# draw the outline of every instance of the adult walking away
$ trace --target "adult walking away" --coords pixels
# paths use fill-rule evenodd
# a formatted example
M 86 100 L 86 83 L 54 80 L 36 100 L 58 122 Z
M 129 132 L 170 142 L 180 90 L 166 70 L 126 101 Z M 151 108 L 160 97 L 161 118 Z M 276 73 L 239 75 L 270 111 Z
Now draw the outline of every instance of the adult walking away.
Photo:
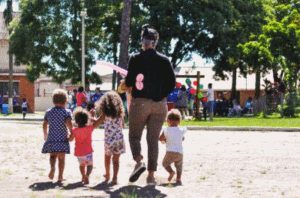
M 207 94 L 208 100 L 208 105 L 209 111 L 210 121 L 213 121 L 214 109 L 213 111 L 214 97 L 214 92 L 212 88 L 212 83 L 209 83 L 208 86 Z
M 147 125 L 148 164 L 148 172 L 147 183 L 154 183 L 154 173 L 157 169 L 158 149 L 158 138 L 167 114 L 167 96 L 173 91 L 175 84 L 175 77 L 173 69 L 169 59 L 155 50 L 159 38 L 159 34 L 155 29 L 149 28 L 149 24 L 143 25 L 141 37 L 143 51 L 135 54 L 130 58 L 128 68 L 128 73 L 124 81 L 121 85 L 123 91 L 132 89 L 132 100 L 129 113 L 129 139 L 132 155 L 137 164 L 129 180 L 131 182 L 137 181 L 139 177 L 146 169 L 141 152 L 141 138 L 144 127 Z

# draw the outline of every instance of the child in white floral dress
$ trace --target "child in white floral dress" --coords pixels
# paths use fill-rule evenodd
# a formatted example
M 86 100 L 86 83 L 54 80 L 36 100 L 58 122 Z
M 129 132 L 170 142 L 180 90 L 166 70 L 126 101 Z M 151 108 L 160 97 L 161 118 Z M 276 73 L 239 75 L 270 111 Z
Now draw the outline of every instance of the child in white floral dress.
M 113 176 L 112 180 L 110 184 L 114 185 L 117 184 L 117 177 L 119 169 L 119 158 L 121 154 L 125 153 L 125 146 L 124 137 L 122 131 L 123 126 L 124 128 L 124 119 L 125 113 L 122 101 L 120 96 L 115 92 L 111 91 L 102 96 L 98 102 L 96 103 L 96 107 L 100 114 L 100 117 L 105 116 L 105 146 L 104 144 L 105 152 L 105 165 L 106 173 L 104 176 L 108 182 L 110 179 L 110 169 L 111 159 L 112 157 L 113 171 Z

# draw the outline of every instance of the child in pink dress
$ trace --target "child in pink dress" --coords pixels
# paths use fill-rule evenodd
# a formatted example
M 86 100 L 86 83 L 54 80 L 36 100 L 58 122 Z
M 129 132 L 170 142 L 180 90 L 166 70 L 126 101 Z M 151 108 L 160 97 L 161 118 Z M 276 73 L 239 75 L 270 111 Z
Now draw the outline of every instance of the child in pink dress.
M 80 170 L 82 177 L 82 184 L 89 184 L 89 177 L 92 171 L 93 167 L 93 158 L 92 137 L 92 133 L 96 127 L 97 127 L 103 122 L 104 118 L 105 117 L 100 117 L 94 120 L 91 125 L 88 126 L 89 120 L 89 112 L 81 107 L 77 107 L 74 112 L 74 115 L 75 121 L 78 127 L 74 129 L 73 128 L 72 134 L 69 139 L 69 141 L 72 141 L 75 137 L 75 156 L 77 156 L 80 166 Z

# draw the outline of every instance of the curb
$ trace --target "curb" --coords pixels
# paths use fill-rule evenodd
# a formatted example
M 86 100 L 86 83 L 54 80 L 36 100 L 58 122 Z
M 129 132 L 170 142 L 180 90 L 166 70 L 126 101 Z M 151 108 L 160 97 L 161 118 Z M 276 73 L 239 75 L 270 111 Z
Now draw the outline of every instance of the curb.
M 218 126 L 186 126 L 188 130 L 193 131 L 199 130 L 204 131 L 241 131 L 241 132 L 245 131 L 250 132 L 248 131 L 267 132 L 300 132 L 300 128 L 294 127 L 290 128 L 270 127 L 238 127 Z M 26 118 L 24 121 L 23 118 L 16 118 L 2 117 L 1 116 L 0 121 L 20 121 L 20 123 L 26 123 L 24 124 L 31 122 L 43 122 L 44 119 L 42 118 Z M 128 125 L 123 128 L 128 129 Z
M 236 127 L 218 126 L 187 126 L 187 129 L 190 130 L 195 130 L 214 131 L 248 131 L 267 132 L 300 132 L 300 128 L 295 127 L 291 128 L 270 127 Z

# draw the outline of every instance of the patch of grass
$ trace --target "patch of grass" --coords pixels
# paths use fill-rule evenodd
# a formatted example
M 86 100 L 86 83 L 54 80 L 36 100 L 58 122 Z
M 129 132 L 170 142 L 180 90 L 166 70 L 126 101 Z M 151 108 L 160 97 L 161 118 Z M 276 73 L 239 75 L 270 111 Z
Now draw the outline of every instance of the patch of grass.
M 135 191 L 134 189 L 132 192 L 127 192 L 127 191 L 124 193 L 120 193 L 121 198 L 138 198 L 138 196 Z
M 281 118 L 279 114 L 274 114 L 272 115 L 271 115 L 266 118 L 258 116 L 254 117 L 236 117 L 232 118 L 224 117 L 215 117 L 213 121 L 214 122 L 208 122 L 203 120 L 199 121 L 195 120 L 182 120 L 181 123 L 182 126 L 227 126 L 248 127 L 299 127 L 300 125 L 300 118 Z
M 207 178 L 208 177 L 205 176 L 201 177 L 201 180 L 206 180 Z
M 44 176 L 44 172 L 42 170 L 39 174 L 40 176 Z
M 170 182 L 168 185 L 169 188 L 173 187 L 173 186 Z
M 8 170 L 4 170 L 3 173 L 8 175 L 12 175 L 12 171 Z

